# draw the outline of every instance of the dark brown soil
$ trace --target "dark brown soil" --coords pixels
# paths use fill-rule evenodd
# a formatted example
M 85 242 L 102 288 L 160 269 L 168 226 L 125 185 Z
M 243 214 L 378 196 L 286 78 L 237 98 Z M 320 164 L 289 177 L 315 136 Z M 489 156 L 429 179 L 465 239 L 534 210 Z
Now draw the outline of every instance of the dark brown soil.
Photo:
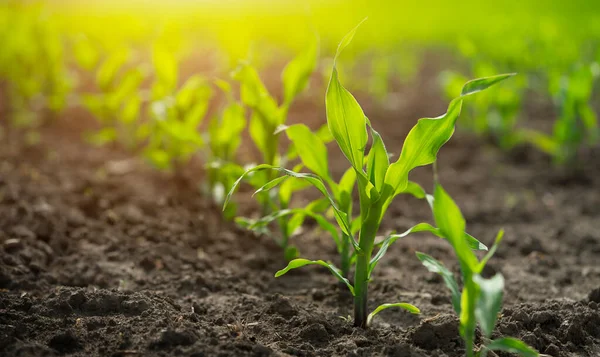
M 385 302 L 407 301 L 422 309 L 420 317 L 396 310 L 383 311 L 369 330 L 356 329 L 348 319 L 352 309 L 351 297 L 326 270 L 310 266 L 275 279 L 272 274 L 285 265 L 281 251 L 269 239 L 249 234 L 220 218 L 220 209 L 201 197 L 196 190 L 155 172 L 120 152 L 87 147 L 66 130 L 70 122 L 48 129 L 40 146 L 26 149 L 4 141 L 0 146 L 0 356 L 328 356 L 461 356 L 463 352 L 456 318 L 443 282 L 420 265 L 414 254 L 417 250 L 433 255 L 457 271 L 451 249 L 445 241 L 423 234 L 396 242 L 378 267 L 370 291 L 370 308 Z M 485 273 L 501 272 L 506 278 L 505 304 L 496 334 L 518 337 L 553 357 L 600 356 L 600 165 L 595 152 L 584 153 L 582 169 L 568 171 L 552 167 L 548 159 L 526 148 L 506 155 L 461 133 L 442 149 L 439 165 L 443 184 L 463 209 L 471 233 L 489 244 L 500 227 L 506 230 L 505 240 Z M 376 111 L 374 105 L 364 104 L 367 113 L 386 140 L 388 150 L 398 152 L 406 131 L 419 116 L 437 115 L 445 109 L 427 82 L 392 112 Z M 424 202 L 400 196 L 393 205 L 382 230 L 402 230 L 431 217 Z M 305 257 L 337 261 L 331 239 L 310 225 L 294 241 Z M 323 110 L 305 105 L 293 113 L 293 119 L 324 123 Z M 431 188 L 431 169 L 418 169 L 411 178 Z M 333 146 L 331 156 L 335 173 L 341 173 L 346 162 Z

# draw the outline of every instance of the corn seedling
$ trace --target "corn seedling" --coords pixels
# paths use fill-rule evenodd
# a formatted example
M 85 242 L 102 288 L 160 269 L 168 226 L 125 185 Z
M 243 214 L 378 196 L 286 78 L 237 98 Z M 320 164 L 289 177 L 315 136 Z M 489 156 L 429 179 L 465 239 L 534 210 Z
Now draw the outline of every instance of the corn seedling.
M 461 291 L 452 273 L 440 262 L 426 254 L 418 252 L 417 257 L 429 271 L 440 274 L 452 295 L 452 304 L 455 311 L 460 318 L 460 334 L 465 342 L 466 357 L 485 357 L 489 350 L 502 351 L 516 353 L 524 357 L 537 357 L 539 353 L 518 339 L 507 337 L 491 340 L 492 335 L 502 303 L 504 284 L 503 276 L 498 274 L 488 280 L 480 275 L 488 261 L 494 254 L 503 236 L 503 231 L 499 232 L 492 247 L 480 262 L 476 256 L 464 234 L 466 223 L 459 208 L 438 182 L 436 182 L 433 199 L 433 212 L 438 231 L 451 243 L 459 262 L 462 274 L 463 287 Z M 479 324 L 483 337 L 483 344 L 478 352 L 474 350 L 476 324 Z
M 533 130 L 525 130 L 521 133 L 523 140 L 529 142 L 540 150 L 552 156 L 557 165 L 572 162 L 580 148 L 597 144 L 600 138 L 600 131 L 596 114 L 592 106 L 592 96 L 595 84 L 600 74 L 600 66 L 595 62 L 589 65 L 579 65 L 566 76 L 556 72 L 550 75 L 550 89 L 559 112 L 559 117 L 554 125 L 553 132 L 550 136 Z
M 65 108 L 73 83 L 71 76 L 66 66 L 63 38 L 55 24 L 47 20 L 46 8 L 39 4 L 30 4 L 15 2 L 8 2 L 0 5 L 0 38 L 2 42 L 2 51 L 0 51 L 0 77 L 6 81 L 7 98 L 11 116 L 11 124 L 13 128 L 25 132 L 28 141 L 35 142 L 39 136 L 37 130 L 46 120 L 53 117 Z
M 155 78 L 152 88 L 150 108 L 150 118 L 147 128 L 148 142 L 144 150 L 144 155 L 155 167 L 165 170 L 173 170 L 176 174 L 180 173 L 182 166 L 188 162 L 192 156 L 206 145 L 199 130 L 201 124 L 206 114 L 212 94 L 212 88 L 209 82 L 198 76 L 189 77 L 181 87 L 177 89 L 178 81 L 178 72 L 176 59 L 169 51 L 157 45 L 153 53 L 153 58 Z
M 142 106 L 142 99 L 140 95 L 140 86 L 146 75 L 143 68 L 129 68 L 128 64 L 131 54 L 127 49 L 117 49 L 108 55 L 95 71 L 95 83 L 100 93 L 92 93 L 82 94 L 81 99 L 82 105 L 95 116 L 100 125 L 100 129 L 88 136 L 88 140 L 95 145 L 104 145 L 117 142 L 131 150 L 135 149 L 139 145 L 140 139 L 138 135 L 139 118 Z
M 244 168 L 236 163 L 236 154 L 241 143 L 241 135 L 246 126 L 246 120 L 243 106 L 234 99 L 231 86 L 227 82 L 218 80 L 216 83 L 224 93 L 226 97 L 226 103 L 220 114 L 212 119 L 209 126 L 208 134 L 208 139 L 210 151 L 207 164 L 208 180 L 208 184 L 207 191 L 216 203 L 222 205 L 225 199 L 225 195 L 232 187 L 236 179 L 244 172 Z M 237 209 L 233 203 L 228 206 L 225 216 L 232 219 Z
M 279 105 L 276 99 L 268 91 L 254 68 L 247 63 L 240 64 L 233 75 L 234 79 L 240 82 L 240 94 L 242 103 L 252 110 L 249 125 L 249 133 L 255 145 L 261 153 L 263 162 L 272 166 L 284 166 L 287 158 L 295 156 L 292 151 L 287 155 L 280 155 L 278 151 L 280 136 L 279 127 L 285 124 L 289 108 L 295 99 L 307 86 L 311 75 L 316 65 L 318 50 L 318 43 L 316 40 L 305 52 L 300 54 L 285 67 L 282 73 L 283 91 L 283 102 Z M 304 188 L 305 184 L 289 183 L 277 190 L 270 191 L 265 188 L 259 191 L 266 193 L 255 196 L 262 207 L 263 214 L 289 208 L 291 192 Z M 296 232 L 297 225 L 290 227 L 285 219 L 278 220 L 281 238 L 275 240 L 283 248 L 286 258 L 291 259 L 297 255 L 297 249 L 288 245 L 290 237 Z M 250 184 L 257 189 L 271 183 L 276 176 L 274 172 L 264 171 L 262 172 L 253 172 L 249 179 Z M 248 226 L 253 222 L 244 218 L 238 218 L 238 223 Z M 278 185 L 271 185 L 270 190 Z M 264 229 L 262 233 L 268 233 Z
M 421 119 L 409 133 L 404 143 L 400 156 L 396 162 L 390 164 L 388 153 L 381 137 L 371 126 L 362 109 L 351 93 L 346 90 L 339 81 L 335 62 L 326 95 L 326 109 L 328 128 L 355 173 L 359 193 L 360 211 L 358 234 L 358 241 L 352 233 L 352 223 L 349 215 L 338 207 L 335 196 L 327 189 L 326 182 L 319 174 L 301 173 L 268 164 L 259 165 L 248 170 L 245 174 L 257 171 L 270 170 L 284 174 L 263 185 L 258 191 L 265 191 L 277 186 L 290 177 L 306 181 L 320 191 L 328 201 L 334 212 L 335 219 L 341 231 L 352 238 L 352 246 L 356 255 L 354 284 L 341 274 L 340 270 L 331 263 L 320 260 L 297 259 L 290 261 L 287 267 L 277 272 L 275 276 L 278 277 L 293 269 L 308 265 L 320 265 L 326 267 L 341 281 L 347 286 L 354 297 L 354 325 L 366 328 L 375 314 L 389 307 L 400 307 L 414 313 L 420 312 L 417 308 L 407 303 L 384 304 L 375 309 L 370 315 L 367 311 L 367 301 L 368 285 L 374 269 L 389 247 L 394 241 L 413 232 L 428 231 L 438 233 L 434 227 L 425 223 L 419 224 L 402 234 L 389 236 L 382 243 L 377 253 L 373 254 L 376 246 L 375 241 L 378 230 L 387 209 L 397 195 L 416 191 L 423 192 L 418 184 L 408 181 L 408 175 L 412 169 L 435 162 L 437 153 L 453 134 L 455 123 L 460 113 L 464 97 L 481 91 L 511 76 L 503 75 L 475 80 L 465 84 L 459 97 L 451 101 L 447 113 L 439 117 Z M 357 28 L 354 28 L 340 43 L 334 61 L 353 38 Z M 371 134 L 372 142 L 369 153 L 365 154 L 369 130 Z M 243 176 L 236 183 L 227 198 L 230 198 Z M 482 245 L 474 239 L 473 244 L 476 249 Z M 327 162 L 314 162 L 325 168 Z M 315 160 L 321 160 L 322 155 L 314 154 Z M 308 149 L 313 146 L 305 145 Z

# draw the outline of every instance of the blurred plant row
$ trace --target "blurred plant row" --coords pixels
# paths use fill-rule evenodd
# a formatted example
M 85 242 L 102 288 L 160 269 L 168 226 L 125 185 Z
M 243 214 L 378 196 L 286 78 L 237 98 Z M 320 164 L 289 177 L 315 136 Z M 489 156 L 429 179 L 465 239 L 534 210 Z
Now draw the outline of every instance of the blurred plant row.
M 39 128 L 68 108 L 83 107 L 96 119 L 97 129 L 86 133 L 87 140 L 96 145 L 117 144 L 144 157 L 157 168 L 177 173 L 195 156 L 202 156 L 208 179 L 206 190 L 219 203 L 249 161 L 238 153 L 246 130 L 265 164 L 283 166 L 299 155 L 293 143 L 284 154 L 279 149 L 289 108 L 310 82 L 326 84 L 333 60 L 318 51 L 329 53 L 329 37 L 322 35 L 324 44 L 311 35 L 297 56 L 286 66 L 281 75 L 281 93 L 270 93 L 258 72 L 274 60 L 255 50 L 249 61 L 226 61 L 227 56 L 220 57 L 220 69 L 233 68 L 232 75 L 225 80 L 184 73 L 182 63 L 193 50 L 192 36 L 162 28 L 152 33 L 151 40 L 118 41 L 108 28 L 106 39 L 97 32 L 88 33 L 65 31 L 64 25 L 46 5 L 27 2 L 10 1 L 0 5 L 0 35 L 3 45 L 0 55 L 0 76 L 7 103 L 11 130 L 24 132 L 29 143 L 39 140 Z M 342 76 L 351 90 L 368 94 L 382 104 L 394 103 L 398 82 L 413 84 L 418 80 L 419 63 L 430 57 L 426 50 L 429 45 L 455 59 L 455 70 L 442 72 L 438 81 L 448 98 L 455 98 L 467 78 L 484 77 L 503 72 L 520 72 L 519 76 L 505 85 L 471 99 L 462 128 L 489 139 L 506 151 L 521 145 L 532 145 L 552 157 L 557 164 L 566 165 L 576 162 L 578 150 L 599 144 L 600 134 L 593 98 L 598 95 L 597 83 L 600 76 L 600 45 L 586 37 L 567 37 L 548 24 L 533 37 L 517 41 L 489 41 L 495 33 L 448 40 L 437 39 L 419 46 L 399 46 L 405 53 L 394 52 L 392 44 L 375 42 L 370 49 L 363 44 L 347 55 L 352 57 Z M 287 184 L 277 193 L 280 197 L 258 198 L 264 213 L 289 208 L 290 193 L 303 187 Z M 538 113 L 524 107 L 525 100 L 533 96 L 552 103 L 552 108 Z M 548 131 L 528 127 L 528 116 L 547 116 Z M 274 178 L 270 172 L 256 172 L 250 182 L 258 188 Z M 286 248 L 288 238 L 301 223 L 299 219 L 290 226 L 283 224 L 281 244 Z M 326 143 L 332 140 L 327 130 L 318 130 L 318 136 Z M 298 130 L 284 131 L 289 137 Z M 251 226 L 251 221 L 239 222 Z

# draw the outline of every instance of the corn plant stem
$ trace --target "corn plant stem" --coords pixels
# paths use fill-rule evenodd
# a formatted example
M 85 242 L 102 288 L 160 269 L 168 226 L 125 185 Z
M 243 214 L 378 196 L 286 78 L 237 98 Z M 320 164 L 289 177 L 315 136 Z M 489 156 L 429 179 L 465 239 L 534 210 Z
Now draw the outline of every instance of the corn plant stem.
M 367 303 L 369 275 L 369 267 L 375 239 L 379 226 L 379 218 L 382 207 L 378 205 L 371 208 L 361 227 L 359 238 L 359 245 L 361 249 L 357 254 L 356 269 L 355 273 L 354 286 L 355 295 L 354 300 L 354 325 L 358 327 L 367 328 Z
M 464 308 L 467 308 L 466 314 L 473 316 L 475 315 L 475 308 L 477 291 L 478 289 L 472 279 L 472 273 L 468 272 L 464 277 L 465 283 L 465 288 L 469 301 Z M 465 344 L 466 357 L 474 357 L 475 355 L 473 350 L 474 346 L 475 322 L 470 318 L 471 324 L 464 326 L 463 337 Z M 461 318 L 462 321 L 462 315 Z
M 349 272 L 350 268 L 350 262 L 351 258 L 350 253 L 350 248 L 351 244 L 350 241 L 351 237 L 344 233 L 342 233 L 342 246 L 340 254 L 341 254 L 341 268 L 342 274 L 344 277 L 348 277 Z
M 366 328 L 367 318 L 368 315 L 367 310 L 368 286 L 368 267 L 370 259 L 370 254 L 367 256 L 366 252 L 360 252 L 357 257 L 354 284 L 354 290 L 355 294 L 354 299 L 354 325 L 357 327 Z

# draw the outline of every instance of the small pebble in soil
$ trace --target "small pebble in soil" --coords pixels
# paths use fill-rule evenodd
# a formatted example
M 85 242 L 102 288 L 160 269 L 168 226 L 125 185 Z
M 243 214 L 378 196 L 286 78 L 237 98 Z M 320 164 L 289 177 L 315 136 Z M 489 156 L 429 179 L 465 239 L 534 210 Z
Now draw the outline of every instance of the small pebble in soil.
M 3 245 L 4 251 L 10 254 L 18 251 L 23 248 L 23 244 L 21 240 L 16 238 L 12 238 L 5 241 Z

